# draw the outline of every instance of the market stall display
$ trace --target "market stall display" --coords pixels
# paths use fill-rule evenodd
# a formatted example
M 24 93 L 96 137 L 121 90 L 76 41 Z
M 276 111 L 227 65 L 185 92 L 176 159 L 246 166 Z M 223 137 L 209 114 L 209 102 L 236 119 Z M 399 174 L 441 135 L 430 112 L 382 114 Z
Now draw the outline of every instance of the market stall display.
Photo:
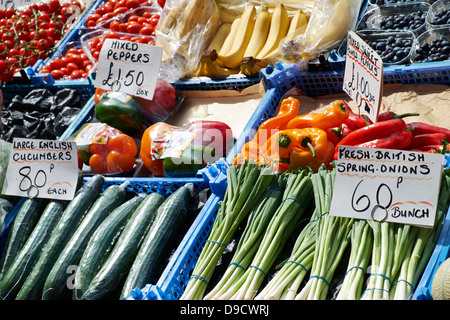
M 0 195 L 0 300 L 403 300 L 448 299 L 445 290 L 450 243 L 450 145 L 450 123 L 443 115 L 449 102 L 449 73 L 448 0 L 431 1 L 291 0 L 274 1 L 194 0 L 96 0 L 91 3 L 44 1 L 25 8 L 0 10 L 5 58 L 0 76 L 7 99 L 1 104 L 0 141 L 0 188 L 5 184 L 11 145 L 15 138 L 57 140 L 74 143 L 78 182 L 73 200 Z M 371 218 L 336 215 L 336 201 L 347 201 L 334 193 L 344 150 L 363 150 L 369 154 L 382 150 L 442 160 L 438 174 L 429 179 L 435 188 L 436 207 L 430 201 L 432 224 L 394 222 L 389 218 L 375 219 L 374 208 L 389 209 L 378 202 L 386 190 L 380 186 Z M 162 58 L 152 75 L 156 81 L 151 100 L 125 90 L 120 76 L 103 89 L 95 81 L 103 78 L 99 53 L 108 39 L 125 41 L 135 48 L 161 48 Z M 379 114 L 372 121 L 343 91 L 347 33 L 352 30 L 384 60 Z M 352 194 L 352 202 L 360 205 L 370 197 Z M 81 15 L 70 16 L 75 5 Z M 15 27 L 14 34 L 5 29 Z

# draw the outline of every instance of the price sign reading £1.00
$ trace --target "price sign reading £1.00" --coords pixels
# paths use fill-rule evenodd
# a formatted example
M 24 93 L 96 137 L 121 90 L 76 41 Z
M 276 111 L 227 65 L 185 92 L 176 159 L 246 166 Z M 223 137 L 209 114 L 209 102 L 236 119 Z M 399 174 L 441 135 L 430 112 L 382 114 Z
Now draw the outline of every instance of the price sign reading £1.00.
M 357 105 L 361 114 L 366 115 L 372 122 L 376 122 L 379 110 L 383 88 L 383 63 L 381 57 L 366 43 L 352 31 L 348 31 L 347 48 L 343 87 L 343 91 L 347 93 Z
M 162 53 L 162 48 L 153 45 L 137 43 L 129 41 L 114 39 L 106 39 L 102 47 L 98 61 L 95 87 L 107 90 L 112 90 L 151 100 L 153 97 L 161 63 Z
M 7 169 L 2 194 L 33 198 L 33 197 L 50 199 L 69 200 L 73 199 L 76 190 L 78 179 L 78 163 L 76 143 L 69 141 L 58 141 L 34 139 L 14 138 L 10 155 L 10 159 Z
M 384 221 L 428 227 L 434 226 L 440 187 L 444 158 L 443 154 L 437 154 L 389 149 L 363 148 L 348 146 L 340 146 L 338 152 L 338 159 L 336 165 L 336 178 L 330 210 L 330 215 L 369 220 Z

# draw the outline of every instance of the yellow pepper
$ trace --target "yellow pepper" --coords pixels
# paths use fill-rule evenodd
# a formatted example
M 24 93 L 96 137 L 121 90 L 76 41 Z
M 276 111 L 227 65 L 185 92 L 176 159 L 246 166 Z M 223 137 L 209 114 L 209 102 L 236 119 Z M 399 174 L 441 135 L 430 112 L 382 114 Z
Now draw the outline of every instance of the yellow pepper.
M 235 158 L 233 164 L 235 165 L 244 160 L 253 159 L 257 159 L 259 150 L 262 145 L 264 145 L 268 138 L 277 130 L 284 130 L 289 122 L 298 115 L 298 112 L 300 104 L 299 100 L 292 97 L 289 97 L 282 100 L 279 110 L 276 116 L 268 119 L 260 125 L 253 139 L 244 144 L 239 154 Z
M 336 100 L 332 106 L 320 113 L 316 113 L 312 112 L 310 113 L 297 116 L 290 121 L 287 125 L 287 129 L 298 129 L 310 127 L 313 128 L 319 128 L 325 130 L 335 127 L 339 127 L 343 124 L 344 120 L 348 118 L 349 114 L 344 104 L 340 101 Z
M 261 150 L 261 154 L 263 154 L 266 162 L 279 162 L 286 163 L 285 159 L 289 157 L 289 171 L 300 168 L 317 172 L 318 168 L 323 164 L 329 168 L 334 155 L 334 144 L 328 140 L 326 132 L 319 128 L 304 128 L 302 129 L 288 129 L 280 131 L 270 137 Z

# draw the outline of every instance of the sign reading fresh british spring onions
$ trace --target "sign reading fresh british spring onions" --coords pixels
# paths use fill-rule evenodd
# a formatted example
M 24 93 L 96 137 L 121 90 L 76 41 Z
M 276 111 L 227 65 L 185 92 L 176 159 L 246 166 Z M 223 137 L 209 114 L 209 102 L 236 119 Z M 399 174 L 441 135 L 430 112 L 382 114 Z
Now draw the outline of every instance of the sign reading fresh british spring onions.
M 333 199 L 330 210 L 331 215 L 343 216 L 367 220 L 384 221 L 427 227 L 434 227 L 435 217 L 444 158 L 441 154 L 414 152 L 390 149 L 361 148 L 348 146 L 340 146 L 336 170 L 336 183 L 333 193 Z

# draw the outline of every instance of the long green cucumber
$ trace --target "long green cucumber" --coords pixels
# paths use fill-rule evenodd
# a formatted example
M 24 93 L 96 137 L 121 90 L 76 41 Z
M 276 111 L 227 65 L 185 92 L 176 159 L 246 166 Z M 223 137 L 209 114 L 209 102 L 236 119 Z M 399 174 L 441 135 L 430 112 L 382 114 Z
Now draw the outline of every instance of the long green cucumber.
M 100 300 L 110 292 L 115 289 L 122 278 L 128 271 L 137 253 L 139 246 L 143 239 L 147 230 L 154 219 L 158 208 L 164 201 L 164 197 L 157 193 L 151 193 L 145 197 L 144 201 L 139 206 L 133 214 L 120 235 L 114 247 L 106 260 L 89 285 L 86 291 L 82 296 L 82 300 Z
M 127 276 L 121 295 L 121 299 L 128 297 L 133 289 L 138 288 L 142 288 L 146 285 L 155 281 L 163 263 L 170 255 L 172 243 L 188 213 L 188 205 L 191 193 L 189 188 L 185 185 L 171 194 L 159 208 L 156 216 L 141 245 L 134 261 Z
M 12 224 L 2 256 L 1 265 L 0 277 L 1 279 L 11 264 L 31 233 L 37 222 L 47 201 L 39 198 L 26 198 L 17 213 Z
M 67 203 L 67 201 L 61 201 L 53 200 L 48 203 L 34 229 L 10 266 L 6 272 L 0 283 L 0 298 L 4 300 L 14 299 L 20 289 L 41 251 L 47 242 L 54 228 L 58 222 Z
M 43 286 L 51 268 L 81 221 L 101 192 L 104 181 L 104 177 L 100 175 L 95 175 L 85 183 L 78 191 L 73 199 L 69 202 L 48 241 L 41 253 L 38 259 L 16 297 L 16 300 L 35 300 L 41 298 Z
M 110 253 L 119 236 L 132 215 L 145 198 L 142 196 L 136 196 L 127 201 L 113 211 L 101 224 L 95 231 L 90 239 L 82 256 L 77 270 L 75 274 L 73 294 L 72 298 L 79 301 L 88 287 L 94 276 L 98 271 Z
M 97 228 L 111 212 L 125 201 L 125 189 L 118 185 L 111 185 L 99 196 L 79 225 L 54 264 L 44 284 L 42 298 L 44 300 L 60 300 L 69 290 L 68 286 L 73 286 L 68 283 L 68 268 L 71 266 L 76 266 L 79 262 L 87 244 L 90 238 Z

